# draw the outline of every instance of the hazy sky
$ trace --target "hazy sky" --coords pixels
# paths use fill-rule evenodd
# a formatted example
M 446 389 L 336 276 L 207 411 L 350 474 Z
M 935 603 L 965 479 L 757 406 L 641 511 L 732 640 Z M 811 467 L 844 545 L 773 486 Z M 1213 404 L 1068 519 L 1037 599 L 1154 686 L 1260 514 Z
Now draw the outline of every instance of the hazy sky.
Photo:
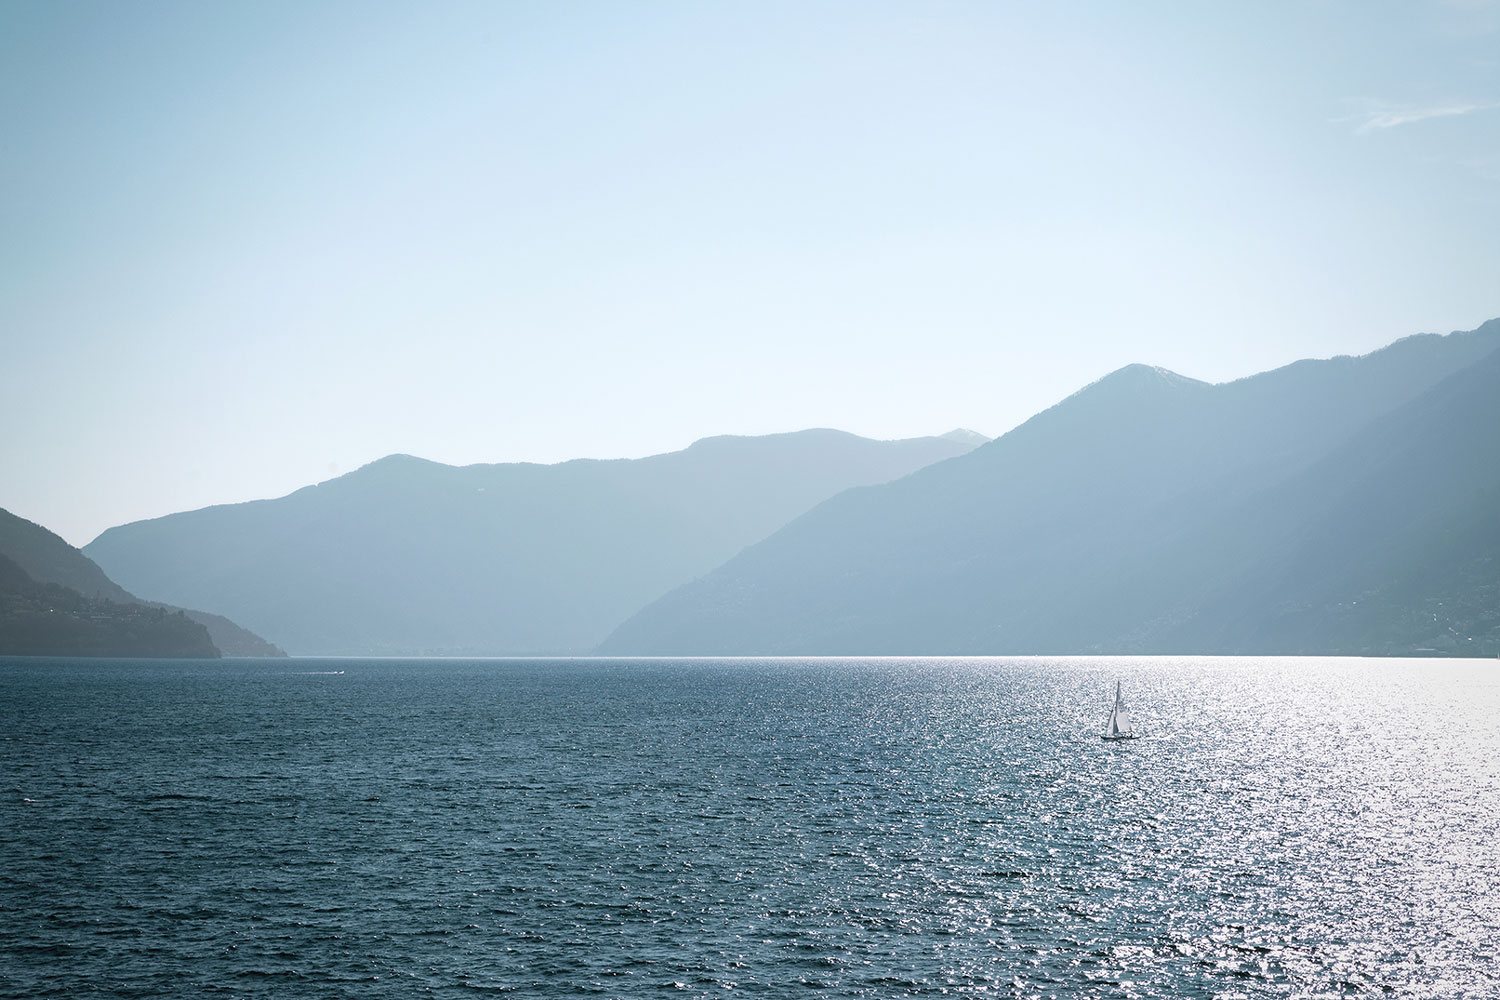
M 994 436 L 1111 369 L 1139 360 L 1216 382 L 1310 356 L 1365 352 L 1411 332 L 1469 329 L 1500 313 L 1500 2 L 1115 3 L 553 3 L 0 2 L 0 505 L 82 544 L 113 524 L 216 503 L 279 495 L 398 451 L 451 463 L 637 456 L 679 448 L 701 436 L 833 426 L 873 437 L 904 437 L 966 426 Z

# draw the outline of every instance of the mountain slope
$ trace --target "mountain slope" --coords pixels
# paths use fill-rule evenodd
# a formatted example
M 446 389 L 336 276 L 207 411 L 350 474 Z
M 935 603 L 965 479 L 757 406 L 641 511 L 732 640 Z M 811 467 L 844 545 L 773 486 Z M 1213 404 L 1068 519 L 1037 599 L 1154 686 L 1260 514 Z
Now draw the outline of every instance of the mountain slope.
M 0 554 L 6 555 L 30 582 L 44 586 L 49 584 L 68 589 L 90 604 L 138 605 L 173 613 L 182 612 L 188 619 L 207 630 L 214 651 L 207 653 L 196 652 L 185 655 L 282 656 L 283 652 L 263 639 L 220 616 L 139 599 L 111 580 L 100 567 L 81 552 L 44 527 L 0 508 Z M 87 648 L 108 648 L 102 632 Z M 121 652 L 113 655 L 149 655 Z M 117 618 L 125 614 L 112 612 Z
M 111 580 L 100 567 L 75 547 L 44 527 L 0 508 L 0 553 L 10 557 L 34 582 L 53 583 L 72 589 L 91 599 L 113 601 L 119 603 L 136 603 L 137 599 Z
M 836 496 L 703 578 L 666 595 L 616 630 L 599 651 L 625 654 L 980 653 L 1143 651 L 1251 650 L 1266 632 L 1215 633 L 1201 605 L 1213 591 L 1229 602 L 1235 572 L 1251 573 L 1268 545 L 1313 515 L 1292 492 L 1250 507 L 1251 499 L 1307 474 L 1370 425 L 1492 354 L 1500 342 L 1500 321 L 1466 334 L 1410 337 L 1365 357 L 1302 362 L 1225 385 L 1210 385 L 1137 364 L 1115 372 L 976 451 L 890 484 Z M 1262 535 L 1242 530 L 1240 518 L 1283 510 L 1282 527 Z
M 593 647 L 618 623 L 666 590 L 708 570 L 817 503 L 850 486 L 887 481 L 971 449 L 969 442 L 931 438 L 877 442 L 828 429 L 770 436 L 709 438 L 683 451 L 634 460 L 450 467 L 406 456 L 391 456 L 346 475 L 276 500 L 210 508 L 110 529 L 84 550 L 131 590 L 227 614 L 299 653 L 426 654 L 507 654 L 584 652 Z
M 1500 653 L 1500 351 L 1441 382 L 1423 396 L 1380 419 L 1304 473 L 1246 505 L 1240 520 L 1256 554 L 1255 563 L 1229 580 L 1186 621 L 1162 639 L 1211 651 L 1248 645 L 1270 652 L 1292 653 L 1310 645 L 1348 653 Z
M 0 553 L 0 655 L 159 657 L 213 658 L 220 656 L 204 627 L 180 614 L 141 605 L 86 597 L 70 587 L 36 581 L 15 561 Z

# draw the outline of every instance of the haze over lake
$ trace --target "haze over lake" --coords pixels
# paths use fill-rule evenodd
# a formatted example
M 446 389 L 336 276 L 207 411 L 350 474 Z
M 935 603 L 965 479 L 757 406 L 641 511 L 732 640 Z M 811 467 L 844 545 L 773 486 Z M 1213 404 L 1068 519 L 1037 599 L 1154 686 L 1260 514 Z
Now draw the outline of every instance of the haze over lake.
M 1500 991 L 1499 673 L 1486 661 L 1154 658 L 969 659 L 419 661 L 0 661 L 0 948 L 9 995 L 394 997 L 492 992 L 531 996 L 1097 996 L 1101 997 L 1486 996 Z M 1098 739 L 1119 678 L 1144 738 L 1120 745 Z

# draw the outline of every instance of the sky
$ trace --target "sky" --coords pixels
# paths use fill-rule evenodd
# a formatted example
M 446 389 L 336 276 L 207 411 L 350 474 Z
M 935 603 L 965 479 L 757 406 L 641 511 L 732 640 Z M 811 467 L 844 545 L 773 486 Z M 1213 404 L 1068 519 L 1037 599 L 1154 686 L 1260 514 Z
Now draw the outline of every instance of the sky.
M 858 2 L 167 2 L 0 0 L 0 505 L 83 545 L 109 526 L 207 505 L 279 496 L 399 451 L 450 464 L 634 457 L 678 449 L 701 437 L 831 427 L 882 439 L 968 428 L 996 436 L 1112 369 L 1137 361 L 1224 382 L 1301 358 L 1365 353 L 1408 334 L 1470 329 L 1500 314 L 1500 1 L 1318 0 L 1243 4 Z

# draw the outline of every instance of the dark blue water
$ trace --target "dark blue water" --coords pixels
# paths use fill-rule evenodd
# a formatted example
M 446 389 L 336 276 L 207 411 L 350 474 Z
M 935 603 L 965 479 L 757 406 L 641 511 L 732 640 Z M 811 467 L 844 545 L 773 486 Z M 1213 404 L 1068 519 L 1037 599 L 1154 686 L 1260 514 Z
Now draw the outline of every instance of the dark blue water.
M 545 996 L 1098 996 L 1103 997 L 1500 996 L 1500 663 L 1475 661 L 973 659 L 757 661 L 255 661 L 191 662 L 0 660 L 0 996 Z M 1125 745 L 1098 739 L 1118 676 L 1146 737 Z

